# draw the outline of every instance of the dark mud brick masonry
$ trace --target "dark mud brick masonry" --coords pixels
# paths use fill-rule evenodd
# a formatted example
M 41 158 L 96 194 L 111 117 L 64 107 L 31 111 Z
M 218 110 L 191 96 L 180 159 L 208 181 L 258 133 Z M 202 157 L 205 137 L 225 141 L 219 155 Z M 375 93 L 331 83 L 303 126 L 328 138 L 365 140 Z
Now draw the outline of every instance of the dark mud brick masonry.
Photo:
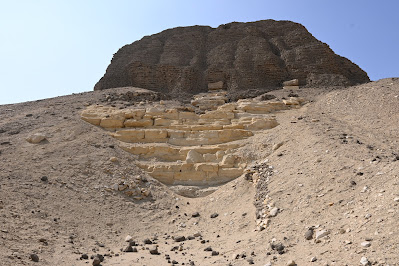
M 165 93 L 182 92 L 193 94 L 207 90 L 207 84 L 212 82 L 223 81 L 225 89 L 234 90 L 242 90 L 279 87 L 284 80 L 299 79 L 300 85 L 317 86 L 347 86 L 370 81 L 367 74 L 355 64 L 343 57 L 337 55 L 330 49 L 328 45 L 317 40 L 300 24 L 288 21 L 266 20 L 248 23 L 239 23 L 235 22 L 223 25 L 216 28 L 204 26 L 180 27 L 166 30 L 157 34 L 144 37 L 140 40 L 121 48 L 114 56 L 104 75 L 95 86 L 94 90 L 128 86 L 140 87 Z

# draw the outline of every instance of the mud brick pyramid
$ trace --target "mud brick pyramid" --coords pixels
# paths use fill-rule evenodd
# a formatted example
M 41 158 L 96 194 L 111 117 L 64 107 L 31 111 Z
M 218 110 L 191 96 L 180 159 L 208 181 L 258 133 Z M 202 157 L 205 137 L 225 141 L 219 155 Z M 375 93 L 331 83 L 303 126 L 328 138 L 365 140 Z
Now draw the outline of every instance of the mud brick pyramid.
M 195 95 L 192 104 L 205 112 L 198 114 L 194 112 L 195 107 L 167 108 L 165 104 L 149 104 L 143 107 L 135 107 L 123 109 L 98 105 L 90 106 L 80 114 L 82 119 L 92 124 L 110 131 L 110 135 L 117 139 L 121 148 L 138 157 L 135 163 L 153 177 L 168 185 L 189 185 L 193 186 L 221 184 L 236 178 L 242 174 L 246 166 L 246 158 L 240 158 L 234 154 L 235 150 L 245 144 L 241 140 L 249 138 L 260 131 L 276 127 L 278 123 L 271 113 L 289 108 L 293 106 L 298 107 L 304 100 L 300 98 L 292 98 L 282 101 L 269 100 L 265 101 L 259 101 L 252 99 L 241 100 L 231 103 L 225 103 L 223 97 L 227 91 L 215 90 L 216 84 L 209 84 L 210 92 Z
M 243 91 L 253 89 L 264 89 L 280 87 L 285 80 L 298 79 L 300 86 L 347 86 L 370 81 L 366 73 L 351 61 L 334 53 L 327 44 L 319 41 L 300 24 L 289 21 L 264 20 L 255 22 L 243 23 L 234 22 L 214 28 L 207 26 L 180 27 L 166 30 L 150 36 L 146 36 L 131 44 L 123 46 L 114 56 L 104 75 L 95 86 L 95 90 L 129 86 L 149 89 L 167 94 L 174 93 L 178 95 L 182 92 L 191 95 L 207 91 L 207 84 L 222 81 L 226 90 L 233 91 Z

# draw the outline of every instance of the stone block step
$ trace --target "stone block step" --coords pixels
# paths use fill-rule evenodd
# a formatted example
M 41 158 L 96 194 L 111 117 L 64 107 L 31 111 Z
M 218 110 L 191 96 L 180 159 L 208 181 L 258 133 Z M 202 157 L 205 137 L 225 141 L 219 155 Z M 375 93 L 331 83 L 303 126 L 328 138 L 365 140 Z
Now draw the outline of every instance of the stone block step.
M 182 146 L 210 145 L 224 143 L 242 139 L 253 136 L 253 134 L 251 130 L 238 129 L 210 130 L 204 131 L 188 131 L 164 129 L 122 129 L 110 134 L 110 135 L 121 141 L 131 143 L 145 143 L 149 142 L 160 143 L 168 143 L 173 145 Z
M 143 162 L 141 161 L 136 164 L 148 173 L 148 174 L 162 182 L 169 185 L 213 185 L 225 183 L 238 177 L 243 174 L 244 168 L 224 168 L 216 163 L 195 163 L 195 164 L 180 162 L 163 163 Z
M 165 143 L 144 143 L 146 144 L 120 142 L 120 147 L 124 150 L 132 154 L 139 155 L 143 159 L 156 158 L 163 161 L 176 161 L 178 160 L 185 161 L 189 152 L 194 151 L 201 155 L 202 157 L 201 161 L 205 161 L 205 162 L 214 160 L 215 161 L 221 162 L 226 151 L 236 149 L 242 146 L 242 144 L 236 143 L 229 143 L 214 145 L 193 146 L 187 147 L 176 146 Z

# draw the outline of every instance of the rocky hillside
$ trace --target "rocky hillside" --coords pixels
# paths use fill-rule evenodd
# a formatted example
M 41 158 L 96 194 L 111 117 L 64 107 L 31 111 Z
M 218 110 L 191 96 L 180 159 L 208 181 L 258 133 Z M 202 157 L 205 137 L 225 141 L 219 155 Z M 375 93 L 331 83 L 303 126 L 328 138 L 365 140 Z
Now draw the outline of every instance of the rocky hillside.
M 258 98 L 242 100 L 225 104 L 221 95 L 216 109 L 205 110 L 205 104 L 197 104 L 200 98 L 208 104 L 209 97 L 194 97 L 192 105 L 160 99 L 158 93 L 135 88 L 121 88 L 77 94 L 38 101 L 0 106 L 0 265 L 232 265 L 236 266 L 247 265 L 399 265 L 397 222 L 399 218 L 399 157 L 397 132 L 399 88 L 399 78 L 391 78 L 342 89 L 318 88 L 283 89 L 272 91 Z M 228 183 L 211 186 L 198 197 L 185 197 L 181 181 L 195 181 L 190 166 L 200 168 L 198 177 L 213 180 L 227 177 L 223 171 L 242 169 L 242 174 Z M 234 133 L 231 126 L 251 133 L 232 142 L 231 135 L 215 144 L 209 143 L 211 134 L 225 137 L 224 132 Z M 170 172 L 167 180 L 159 178 L 161 171 Z M 264 118 L 275 125 L 261 124 L 259 118 Z M 221 109 L 229 118 L 218 119 Z M 272 106 L 282 106 L 281 110 L 267 111 Z M 218 173 L 209 171 L 211 166 L 218 169 Z M 181 134 L 188 136 L 185 142 L 180 138 Z M 154 168 L 142 167 L 152 163 Z
M 203 26 L 182 27 L 169 29 L 151 36 L 145 36 L 140 40 L 121 48 L 114 56 L 104 75 L 95 86 L 94 90 L 99 90 L 118 87 L 131 86 L 149 89 L 170 94 L 180 95 L 184 92 L 190 94 L 206 91 L 208 83 L 223 81 L 224 89 L 231 90 L 266 89 L 275 88 L 281 85 L 283 81 L 291 79 L 299 79 L 300 85 L 317 86 L 333 85 L 345 86 L 368 82 L 369 78 L 365 72 L 349 60 L 335 54 L 328 45 L 317 40 L 300 24 L 288 21 L 265 20 L 248 23 L 240 23 L 234 22 L 214 28 Z

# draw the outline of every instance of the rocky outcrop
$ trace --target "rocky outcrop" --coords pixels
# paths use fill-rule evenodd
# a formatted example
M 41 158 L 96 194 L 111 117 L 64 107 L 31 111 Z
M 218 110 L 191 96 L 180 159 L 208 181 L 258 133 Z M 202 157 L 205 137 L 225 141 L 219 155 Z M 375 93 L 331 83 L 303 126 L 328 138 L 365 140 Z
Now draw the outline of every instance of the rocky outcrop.
M 300 85 L 318 86 L 331 85 L 346 86 L 370 81 L 367 74 L 355 64 L 347 59 L 337 55 L 330 49 L 328 45 L 317 40 L 300 24 L 288 21 L 265 20 L 248 23 L 240 23 L 234 22 L 214 28 L 203 26 L 182 27 L 166 30 L 160 33 L 144 37 L 140 40 L 121 48 L 114 56 L 104 75 L 95 86 L 94 90 L 128 86 L 140 87 L 174 95 L 193 94 L 206 91 L 209 83 L 222 82 L 223 88 L 232 91 L 243 91 L 253 89 L 260 89 L 275 88 L 282 85 L 283 80 L 298 79 Z

